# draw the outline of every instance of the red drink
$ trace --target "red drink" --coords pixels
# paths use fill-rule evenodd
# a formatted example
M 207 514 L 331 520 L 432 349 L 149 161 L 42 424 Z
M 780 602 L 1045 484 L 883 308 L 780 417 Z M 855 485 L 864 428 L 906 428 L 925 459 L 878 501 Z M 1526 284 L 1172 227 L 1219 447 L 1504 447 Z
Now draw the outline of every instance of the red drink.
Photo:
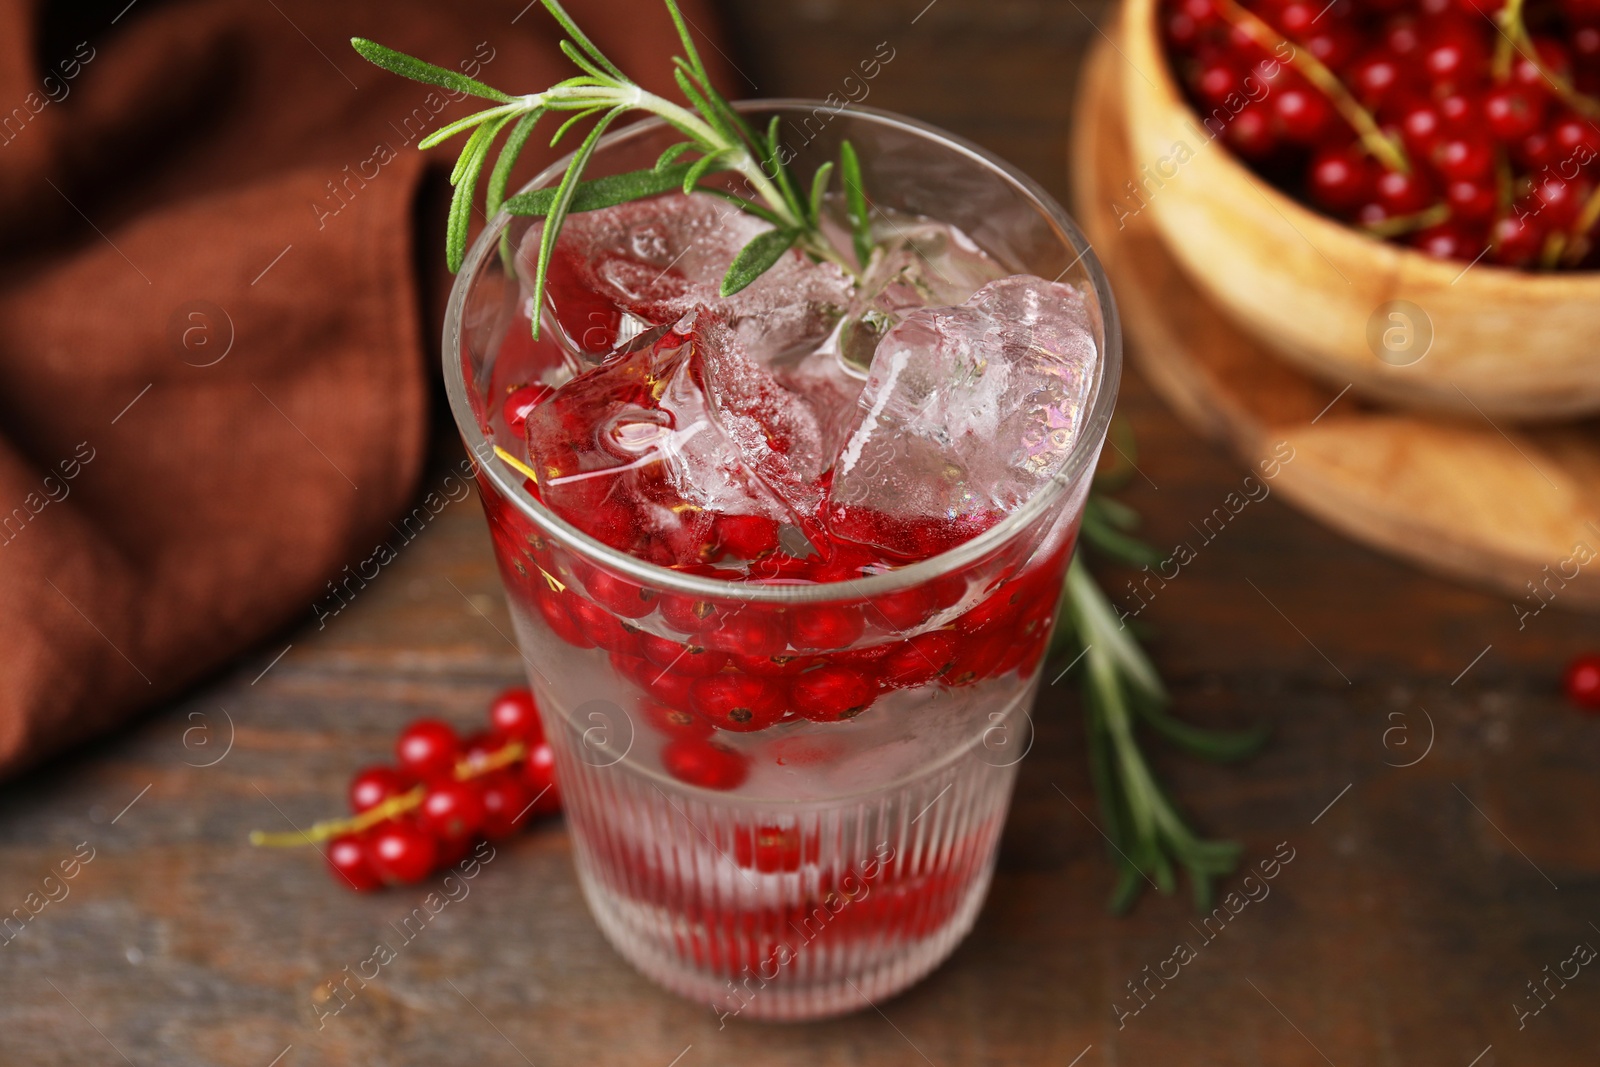
M 798 1019 L 849 1010 L 904 988 L 936 965 L 969 929 L 986 890 L 1017 764 L 1032 736 L 1027 717 L 1092 469 L 1115 397 L 1120 342 L 1104 282 L 1079 234 L 1042 192 L 987 157 L 916 124 L 871 113 L 846 112 L 798 151 L 827 155 L 845 135 L 859 147 L 881 216 L 881 244 L 856 278 L 795 253 L 734 299 L 718 298 L 713 285 L 756 220 L 712 213 L 705 197 L 676 194 L 570 219 L 559 240 L 537 342 L 513 251 L 538 233 L 513 219 L 503 258 L 495 226 L 472 251 L 454 292 L 446 338 L 452 400 L 468 446 L 486 457 L 480 483 L 522 648 L 556 756 L 582 883 L 598 922 L 622 954 L 666 986 L 731 1013 Z M 663 142 L 648 126 L 613 137 L 594 165 L 620 171 L 649 165 Z

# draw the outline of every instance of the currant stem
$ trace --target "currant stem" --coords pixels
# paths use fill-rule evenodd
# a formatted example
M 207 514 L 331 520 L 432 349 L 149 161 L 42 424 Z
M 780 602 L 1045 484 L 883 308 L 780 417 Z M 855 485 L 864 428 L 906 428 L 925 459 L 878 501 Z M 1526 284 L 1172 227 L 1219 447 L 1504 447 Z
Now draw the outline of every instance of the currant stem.
M 1575 265 L 1586 253 L 1589 247 L 1588 235 L 1600 220 L 1600 186 L 1588 198 L 1570 232 L 1564 253 L 1564 258 L 1567 265 Z
M 425 796 L 426 788 L 420 784 L 405 792 L 389 798 L 360 814 L 345 818 L 319 821 L 306 830 L 277 832 L 251 831 L 249 838 L 251 844 L 259 847 L 282 848 L 315 844 L 348 834 L 358 833 L 418 807 Z M 482 776 L 521 760 L 528 753 L 524 742 L 513 740 L 486 757 L 476 760 L 460 759 L 454 769 L 454 778 L 464 781 Z
M 1217 0 L 1217 6 L 1226 19 L 1249 35 L 1259 45 L 1275 55 L 1282 46 L 1288 46 L 1290 53 L 1288 62 L 1302 73 L 1334 106 L 1357 133 L 1365 149 L 1387 167 L 1403 174 L 1410 174 L 1411 164 L 1397 141 L 1383 132 L 1370 112 L 1360 104 L 1334 73 L 1311 53 L 1295 46 L 1264 21 L 1234 0 Z
M 1572 83 L 1549 68 L 1544 62 L 1533 42 L 1523 17 L 1524 0 L 1508 0 L 1499 17 L 1503 36 L 1495 58 L 1495 78 L 1502 80 L 1509 75 L 1511 62 L 1507 45 L 1528 60 L 1562 100 L 1585 118 L 1592 120 L 1600 117 L 1600 101 L 1579 91 Z M 1502 52 L 1504 57 L 1502 70 Z
M 1411 233 L 1446 222 L 1450 216 L 1449 206 L 1441 202 L 1423 210 L 1405 215 L 1394 216 L 1378 222 L 1362 224 L 1360 228 L 1364 232 L 1374 236 L 1387 238 Z

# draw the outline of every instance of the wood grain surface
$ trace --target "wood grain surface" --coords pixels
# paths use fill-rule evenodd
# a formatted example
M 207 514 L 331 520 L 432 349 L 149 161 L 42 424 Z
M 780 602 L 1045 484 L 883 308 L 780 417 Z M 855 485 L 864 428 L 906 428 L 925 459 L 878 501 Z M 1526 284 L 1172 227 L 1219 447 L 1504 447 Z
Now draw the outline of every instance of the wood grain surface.
M 1343 540 L 1268 494 L 1218 528 L 1204 523 L 1249 473 L 1193 435 L 1131 374 L 1123 408 L 1138 434 L 1140 476 L 1126 492 L 1156 545 L 1190 544 L 1194 558 L 1142 604 L 1126 588 L 1134 573 L 1100 568 L 1113 598 L 1150 628 L 1152 649 L 1184 716 L 1207 723 L 1273 722 L 1272 745 L 1246 766 L 1219 768 L 1156 754 L 1175 794 L 1205 829 L 1237 836 L 1252 867 L 1285 845 L 1294 852 L 1261 897 L 1203 934 L 1186 898 L 1148 897 L 1124 920 L 1103 913 L 1112 875 L 1092 819 L 1077 697 L 1066 680 L 1041 695 L 992 894 L 974 932 L 944 967 L 907 994 L 838 1020 L 797 1026 L 729 1022 L 651 987 L 609 950 L 584 910 L 559 821 L 501 846 L 461 901 L 448 905 L 320 1030 L 317 992 L 371 955 L 431 886 L 361 897 L 338 888 L 313 854 L 251 850 L 247 830 L 287 828 L 338 811 L 350 772 L 387 754 L 398 725 L 425 712 L 468 724 L 520 670 L 477 504 L 452 504 L 342 613 L 267 641 L 181 700 L 99 744 L 0 787 L 0 914 L 39 904 L 63 863 L 76 873 L 0 946 L 0 1064 L 13 1065 L 643 1065 L 1236 1065 L 1566 1065 L 1595 1061 L 1600 976 L 1591 965 L 1548 994 L 1539 1015 L 1525 983 L 1557 970 L 1581 941 L 1600 946 L 1599 723 L 1566 709 L 1555 690 L 1561 664 L 1580 649 L 1600 647 L 1600 626 L 1555 604 L 1519 624 L 1511 601 L 1446 583 Z M 825 96 L 881 40 L 897 49 L 868 101 L 937 122 L 999 150 L 1065 198 L 1068 123 L 1078 59 L 1104 8 L 1054 0 L 947 0 L 873 3 L 741 0 L 728 6 L 752 93 Z M 1183 941 L 1196 957 L 1137 1001 L 1127 986 L 1161 969 Z M 423 491 L 442 481 L 456 452 L 445 431 Z

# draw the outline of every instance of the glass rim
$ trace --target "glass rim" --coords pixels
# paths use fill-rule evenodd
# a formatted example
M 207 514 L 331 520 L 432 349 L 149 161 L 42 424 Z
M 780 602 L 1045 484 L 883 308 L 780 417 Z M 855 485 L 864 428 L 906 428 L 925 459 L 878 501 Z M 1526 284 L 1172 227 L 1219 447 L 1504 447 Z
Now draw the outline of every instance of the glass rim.
M 1039 517 L 1076 483 L 1103 445 L 1120 386 L 1122 355 L 1120 322 L 1107 277 L 1089 242 L 1069 215 L 1036 181 L 1000 158 L 965 139 L 924 122 L 881 109 L 794 98 L 743 100 L 732 104 L 738 111 L 828 111 L 906 132 L 976 162 L 1035 203 L 1076 256 L 1063 273 L 1082 262 L 1099 304 L 1103 333 L 1086 419 L 1063 467 L 1023 505 L 981 534 L 927 559 L 868 576 L 817 583 L 785 583 L 762 580 L 730 580 L 679 571 L 640 559 L 584 533 L 522 490 L 523 476 L 495 455 L 469 400 L 461 357 L 462 321 L 468 287 L 514 217 L 502 206 L 471 245 L 452 284 L 443 329 L 443 367 L 450 410 L 467 449 L 496 490 L 534 525 L 581 552 L 588 559 L 655 590 L 699 597 L 782 604 L 862 599 L 894 593 L 962 569 L 995 551 Z M 665 121 L 653 117 L 608 134 L 598 142 L 596 153 L 664 127 Z M 519 193 L 554 184 L 573 157 L 570 152 L 522 186 Z

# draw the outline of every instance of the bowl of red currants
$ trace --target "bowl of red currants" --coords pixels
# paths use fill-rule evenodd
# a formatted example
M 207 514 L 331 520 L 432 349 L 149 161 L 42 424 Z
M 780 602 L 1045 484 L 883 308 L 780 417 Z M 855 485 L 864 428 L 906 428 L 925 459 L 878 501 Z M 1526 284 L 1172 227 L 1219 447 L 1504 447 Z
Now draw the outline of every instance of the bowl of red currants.
M 1572 418 L 1600 409 L 1600 70 L 1600 0 L 1127 0 L 1122 16 L 1120 80 L 1129 140 L 1136 166 L 1118 216 L 1146 212 L 1187 275 L 1242 331 L 1313 376 L 1388 403 L 1523 421 Z

